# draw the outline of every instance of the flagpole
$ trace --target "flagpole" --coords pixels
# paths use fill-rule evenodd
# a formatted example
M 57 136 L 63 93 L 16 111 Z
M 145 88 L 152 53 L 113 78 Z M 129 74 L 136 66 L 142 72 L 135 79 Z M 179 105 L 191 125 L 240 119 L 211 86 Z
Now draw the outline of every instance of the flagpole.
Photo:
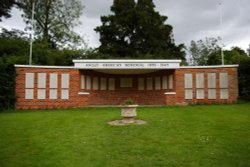
M 35 4 L 33 0 L 32 5 L 32 13 L 31 24 L 30 39 L 30 50 L 29 61 L 29 65 L 32 65 L 32 51 L 33 47 L 32 49 L 33 42 L 33 38 L 34 24 L 34 6 Z
M 221 2 L 219 2 L 219 6 L 220 16 L 220 29 L 221 43 L 221 55 L 222 65 L 224 65 L 224 60 L 223 45 L 223 37 L 222 22 L 222 6 Z

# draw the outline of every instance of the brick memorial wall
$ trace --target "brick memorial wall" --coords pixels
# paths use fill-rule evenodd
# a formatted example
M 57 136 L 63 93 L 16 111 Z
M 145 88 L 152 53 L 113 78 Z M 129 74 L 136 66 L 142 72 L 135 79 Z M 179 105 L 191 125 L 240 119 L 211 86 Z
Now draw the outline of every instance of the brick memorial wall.
M 121 75 L 108 74 L 89 70 L 83 70 L 72 68 L 38 68 L 16 67 L 17 74 L 16 81 L 16 94 L 17 96 L 16 109 L 34 109 L 57 108 L 69 108 L 89 106 L 100 105 L 120 105 L 125 99 L 132 99 L 141 105 L 173 105 L 186 103 L 190 104 L 197 103 L 232 103 L 237 101 L 238 96 L 237 67 L 213 68 L 186 68 L 162 70 L 145 74 Z

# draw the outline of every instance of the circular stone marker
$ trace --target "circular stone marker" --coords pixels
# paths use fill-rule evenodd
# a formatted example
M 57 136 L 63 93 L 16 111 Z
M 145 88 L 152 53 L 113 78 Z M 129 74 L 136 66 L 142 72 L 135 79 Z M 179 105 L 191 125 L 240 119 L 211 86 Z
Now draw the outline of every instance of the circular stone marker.
M 120 120 L 116 120 L 108 122 L 108 124 L 113 125 L 119 125 L 117 126 L 122 125 L 139 125 L 146 124 L 146 121 L 142 120 L 140 120 L 132 118 L 124 118 Z

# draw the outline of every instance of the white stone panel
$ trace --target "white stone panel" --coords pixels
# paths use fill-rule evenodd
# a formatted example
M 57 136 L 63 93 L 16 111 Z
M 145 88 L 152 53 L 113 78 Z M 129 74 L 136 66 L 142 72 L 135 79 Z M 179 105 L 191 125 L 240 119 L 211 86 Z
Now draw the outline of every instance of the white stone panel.
M 50 89 L 49 94 L 49 99 L 57 99 L 57 89 Z
M 161 82 L 160 77 L 155 77 L 155 90 L 160 90 L 161 88 Z
M 228 89 L 220 89 L 220 99 L 228 99 Z
M 58 74 L 56 73 L 51 73 L 50 76 L 50 88 L 58 88 Z
M 25 99 L 34 99 L 34 89 L 25 89 Z
M 169 75 L 168 78 L 168 87 L 169 89 L 173 89 L 173 75 Z
M 147 90 L 153 90 L 153 82 L 152 78 L 147 78 Z
M 193 90 L 191 89 L 186 89 L 185 92 L 185 99 L 193 99 Z
M 46 73 L 38 73 L 38 88 L 46 88 Z
M 69 74 L 62 74 L 61 77 L 62 77 L 61 80 L 61 87 L 64 88 L 69 88 L 69 82 L 70 78 Z
M 90 76 L 86 76 L 86 89 L 89 90 L 91 89 L 91 77 Z
M 38 89 L 37 94 L 37 98 L 40 99 L 46 99 L 46 89 Z
M 163 76 L 162 79 L 162 89 L 168 89 L 168 85 L 167 82 L 168 84 L 167 76 Z
M 98 86 L 99 85 L 98 81 L 98 77 L 94 77 L 93 80 L 93 90 L 98 90 L 99 89 Z
M 228 88 L 228 74 L 226 73 L 220 73 L 220 88 Z
M 34 88 L 34 73 L 26 73 L 25 76 L 25 88 Z
M 138 90 L 144 90 L 145 88 L 144 82 L 144 78 L 138 78 Z
M 216 99 L 216 89 L 208 89 L 208 99 Z
M 204 88 L 204 73 L 196 73 L 196 88 Z
M 216 73 L 208 73 L 208 88 L 216 88 Z
M 196 89 L 196 99 L 204 99 L 204 89 Z
M 192 75 L 193 74 L 185 74 L 184 76 L 185 88 L 193 88 Z
M 132 87 L 133 85 L 132 86 L 133 82 L 132 84 L 132 78 L 120 78 L 120 87 Z
M 109 78 L 109 90 L 115 90 L 115 79 L 113 78 Z
M 81 89 L 85 89 L 85 76 L 83 75 L 81 75 Z
M 67 89 L 62 89 L 61 92 L 61 99 L 69 99 L 69 90 Z
M 100 90 L 107 90 L 107 79 L 105 78 L 101 78 L 101 81 Z

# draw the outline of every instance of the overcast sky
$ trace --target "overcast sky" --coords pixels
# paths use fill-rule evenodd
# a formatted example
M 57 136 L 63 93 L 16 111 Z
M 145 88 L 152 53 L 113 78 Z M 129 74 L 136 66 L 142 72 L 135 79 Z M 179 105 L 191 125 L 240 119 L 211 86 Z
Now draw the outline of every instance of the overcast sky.
M 220 29 L 220 17 L 219 2 L 221 1 L 222 16 L 223 20 L 222 25 L 222 35 L 225 48 L 230 48 L 233 46 L 238 46 L 245 50 L 247 49 L 250 42 L 250 0 L 153 0 L 156 7 L 156 11 L 159 11 L 161 15 L 169 16 L 166 23 L 172 25 L 175 42 L 178 44 L 183 43 L 187 46 L 189 46 L 191 40 L 196 40 L 203 39 L 206 37 L 216 37 L 221 36 Z M 82 25 L 75 28 L 77 32 L 85 35 L 85 39 L 90 47 L 95 47 L 99 46 L 99 36 L 93 29 L 101 24 L 100 20 L 100 16 L 110 14 L 110 7 L 114 0 L 82 0 L 84 7 L 83 14 L 80 19 L 82 23 Z M 11 28 L 15 28 L 23 30 L 25 26 L 18 10 L 14 9 L 12 12 L 12 18 L 0 22 L 0 26 L 10 29 Z

